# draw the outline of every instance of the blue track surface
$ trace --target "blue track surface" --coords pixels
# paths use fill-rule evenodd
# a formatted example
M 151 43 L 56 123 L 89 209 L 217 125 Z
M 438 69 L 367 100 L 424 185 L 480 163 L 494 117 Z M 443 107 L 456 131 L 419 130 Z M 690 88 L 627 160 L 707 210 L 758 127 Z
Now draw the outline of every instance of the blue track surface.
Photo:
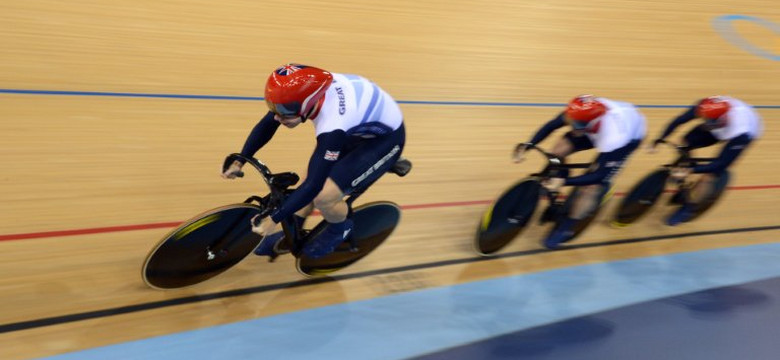
M 423 290 L 313 309 L 158 337 L 62 355 L 55 359 L 243 359 L 247 358 L 282 359 L 401 359 L 429 354 L 441 358 L 468 358 L 501 359 L 521 354 L 543 358 L 548 355 L 555 359 L 685 359 L 708 346 L 735 347 L 733 352 L 719 351 L 695 359 L 719 359 L 712 356 L 740 354 L 730 359 L 764 359 L 768 352 L 777 350 L 777 338 L 771 330 L 780 312 L 777 301 L 778 292 L 765 287 L 775 286 L 780 273 L 780 243 L 677 254 L 581 266 Z
M 778 341 L 777 328 L 780 321 L 780 277 L 740 285 L 711 289 L 629 306 L 504 335 L 416 358 L 420 360 L 513 359 L 583 360 L 628 359 L 636 360 L 685 359 L 730 360 L 736 359 L 771 360 L 780 358 L 780 341 Z

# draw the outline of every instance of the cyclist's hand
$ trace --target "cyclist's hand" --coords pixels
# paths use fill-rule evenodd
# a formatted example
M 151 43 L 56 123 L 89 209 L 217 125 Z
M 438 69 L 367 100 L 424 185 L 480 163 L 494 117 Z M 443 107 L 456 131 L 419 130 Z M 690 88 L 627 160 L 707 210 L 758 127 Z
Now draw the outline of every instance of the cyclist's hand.
M 646 150 L 647 153 L 652 154 L 656 153 L 658 151 L 657 149 L 657 145 L 664 141 L 661 139 L 655 139 L 651 144 L 647 145 Z
M 554 192 L 559 190 L 565 183 L 565 179 L 563 178 L 550 178 L 543 181 L 542 184 L 548 191 Z
M 512 158 L 515 163 L 519 163 L 524 161 L 525 159 L 525 153 L 528 147 L 528 143 L 520 143 L 515 146 L 515 147 L 512 153 Z
M 236 173 L 240 171 L 243 165 L 240 161 L 236 160 L 220 175 L 224 178 L 227 179 L 232 179 L 236 178 Z
M 678 180 L 682 180 L 684 179 L 692 173 L 692 169 L 689 167 L 675 167 L 670 170 L 670 175 L 673 179 Z
M 273 221 L 269 215 L 261 219 L 257 218 L 261 215 L 257 215 L 251 219 L 251 224 L 252 228 L 252 232 L 256 233 L 262 236 L 266 236 L 271 234 L 277 232 L 276 229 L 278 224 Z

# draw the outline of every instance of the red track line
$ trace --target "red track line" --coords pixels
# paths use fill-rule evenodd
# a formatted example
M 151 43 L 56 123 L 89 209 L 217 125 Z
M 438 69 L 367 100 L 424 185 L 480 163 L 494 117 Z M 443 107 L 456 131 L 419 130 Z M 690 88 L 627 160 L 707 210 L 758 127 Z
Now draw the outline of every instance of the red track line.
M 404 210 L 432 208 L 451 207 L 460 206 L 483 205 L 492 203 L 492 200 L 477 200 L 473 201 L 466 201 L 452 202 L 434 203 L 426 204 L 406 205 L 400 207 Z
M 30 239 L 56 237 L 60 237 L 104 233 L 165 228 L 171 228 L 179 225 L 183 222 L 167 222 L 165 223 L 159 223 L 128 225 L 94 228 L 52 231 L 31 233 L 0 235 L 0 241 L 4 241 Z M 444 202 L 440 203 L 417 204 L 401 206 L 402 209 L 407 210 L 433 208 L 480 205 L 492 204 L 492 200 L 476 200 L 474 201 Z M 779 189 L 780 185 L 753 185 L 751 186 L 739 186 L 729 187 L 728 189 L 733 191 L 738 190 L 748 190 Z M 623 196 L 626 194 L 618 191 L 614 196 Z
M 775 189 L 780 188 L 780 185 L 753 185 L 751 186 L 738 186 L 728 187 L 729 190 L 751 190 L 770 189 Z
M 142 230 L 161 228 L 168 228 L 178 226 L 182 222 L 168 222 L 166 223 L 159 223 L 132 225 L 115 226 L 107 227 L 53 231 L 32 233 L 0 235 L 0 241 L 30 239 L 38 238 L 57 237 L 104 233 L 125 231 Z

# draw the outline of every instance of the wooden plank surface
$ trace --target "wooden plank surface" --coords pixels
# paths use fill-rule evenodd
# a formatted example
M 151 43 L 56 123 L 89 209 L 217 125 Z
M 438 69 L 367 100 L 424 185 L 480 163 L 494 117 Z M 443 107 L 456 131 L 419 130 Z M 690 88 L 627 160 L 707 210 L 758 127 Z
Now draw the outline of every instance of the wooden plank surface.
M 9 324 L 266 285 L 289 284 L 284 288 L 234 297 L 0 333 L 0 359 L 42 356 L 416 289 L 596 262 L 777 241 L 777 230 L 699 236 L 580 249 L 436 266 L 436 262 L 474 258 L 469 245 L 482 210 L 506 187 L 542 165 L 538 158 L 516 166 L 509 161 L 509 150 L 561 110 L 550 106 L 488 106 L 476 104 L 402 104 L 409 136 L 405 153 L 416 165 L 408 178 L 385 177 L 358 202 L 387 199 L 407 207 L 397 233 L 376 253 L 342 273 L 355 278 L 310 285 L 301 284 L 290 257 L 273 264 L 251 257 L 217 279 L 185 290 L 161 292 L 146 288 L 139 277 L 143 257 L 170 227 L 150 225 L 180 222 L 206 209 L 243 200 L 247 195 L 264 191 L 257 177 L 228 182 L 217 176 L 224 155 L 240 150 L 247 133 L 267 109 L 260 97 L 267 74 L 280 63 L 296 61 L 371 78 L 401 101 L 561 103 L 584 91 L 644 105 L 683 105 L 713 93 L 727 93 L 757 105 L 780 105 L 780 75 L 776 62 L 740 49 L 719 36 L 711 23 L 716 16 L 749 12 L 771 21 L 780 21 L 780 10 L 772 1 L 704 2 L 553 1 L 544 3 L 443 1 L 340 2 L 172 1 L 37 1 L 0 3 L 0 21 L 4 28 L 0 89 L 123 93 L 106 96 L 0 93 L 1 236 L 139 225 L 148 229 L 0 241 L 6 260 L 0 263 L 0 325 Z M 653 214 L 636 226 L 617 230 L 607 227 L 604 216 L 576 242 L 582 244 L 714 230 L 777 225 L 780 135 L 773 125 L 780 111 L 765 107 L 766 133 L 735 166 L 734 189 L 702 220 L 675 229 L 660 226 L 665 209 Z M 303 172 L 313 144 L 313 129 L 307 124 L 293 131 L 283 129 L 259 155 L 275 170 Z M 623 192 L 648 171 L 673 157 L 668 151 L 653 155 L 636 153 L 615 183 Z M 755 22 L 733 22 L 735 31 L 755 45 L 777 53 L 777 34 Z M 653 137 L 681 108 L 643 108 Z M 538 249 L 544 229 L 533 225 L 509 247 L 508 252 Z M 161 98 L 152 94 L 233 96 L 245 99 Z M 593 153 L 575 156 L 579 161 L 593 158 Z M 403 266 L 418 266 L 411 271 L 392 271 Z M 367 271 L 383 272 L 373 276 L 358 276 Z

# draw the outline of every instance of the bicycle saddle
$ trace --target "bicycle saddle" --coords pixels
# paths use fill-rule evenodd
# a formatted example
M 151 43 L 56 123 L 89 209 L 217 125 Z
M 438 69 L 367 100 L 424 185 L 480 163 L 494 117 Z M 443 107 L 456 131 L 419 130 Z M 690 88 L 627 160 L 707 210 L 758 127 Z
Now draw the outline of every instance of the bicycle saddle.
M 399 158 L 393 166 L 389 171 L 401 177 L 405 176 L 410 172 L 412 167 L 412 163 L 407 159 L 403 158 Z
M 285 189 L 296 184 L 300 180 L 299 176 L 295 173 L 291 172 L 284 172 L 282 173 L 272 174 L 269 179 L 269 184 Z

